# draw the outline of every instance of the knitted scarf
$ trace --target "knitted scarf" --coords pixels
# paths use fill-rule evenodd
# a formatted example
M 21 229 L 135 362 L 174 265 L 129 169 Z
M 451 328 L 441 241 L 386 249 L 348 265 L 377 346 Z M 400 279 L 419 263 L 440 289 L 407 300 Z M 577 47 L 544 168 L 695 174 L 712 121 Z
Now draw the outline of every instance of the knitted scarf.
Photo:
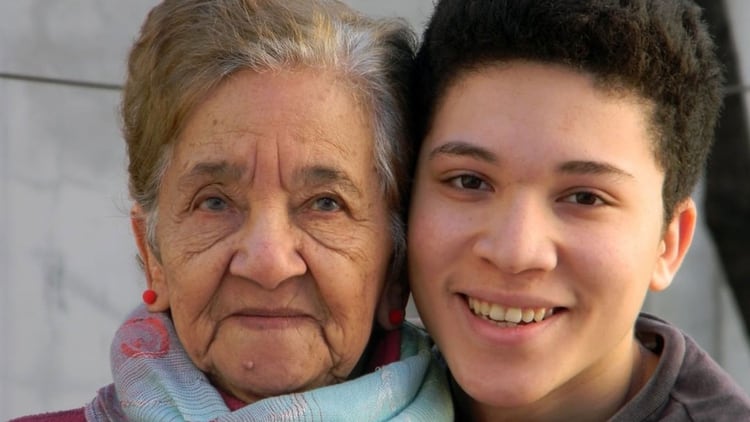
M 232 412 L 205 374 L 194 366 L 177 338 L 171 318 L 163 313 L 149 313 L 144 306 L 139 306 L 118 330 L 111 347 L 111 363 L 114 383 L 101 389 L 95 399 L 85 407 L 87 421 L 220 421 L 384 421 L 388 420 L 429 421 L 453 421 L 453 409 L 445 376 L 439 366 L 433 359 L 428 339 L 415 328 L 405 325 L 402 329 L 401 360 L 386 365 L 373 372 L 345 382 L 305 392 L 266 398 Z

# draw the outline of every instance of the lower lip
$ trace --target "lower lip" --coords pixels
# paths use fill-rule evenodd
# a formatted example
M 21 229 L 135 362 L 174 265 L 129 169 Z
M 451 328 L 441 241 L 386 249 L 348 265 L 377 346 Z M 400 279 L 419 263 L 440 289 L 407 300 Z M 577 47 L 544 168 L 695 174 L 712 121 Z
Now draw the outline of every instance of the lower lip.
M 516 346 L 528 343 L 539 337 L 545 331 L 557 322 L 563 310 L 555 310 L 555 314 L 543 320 L 544 321 L 512 326 L 503 326 L 475 314 L 469 307 L 465 297 L 459 295 L 457 297 L 464 319 L 469 327 L 470 331 L 474 332 L 479 338 L 496 346 Z

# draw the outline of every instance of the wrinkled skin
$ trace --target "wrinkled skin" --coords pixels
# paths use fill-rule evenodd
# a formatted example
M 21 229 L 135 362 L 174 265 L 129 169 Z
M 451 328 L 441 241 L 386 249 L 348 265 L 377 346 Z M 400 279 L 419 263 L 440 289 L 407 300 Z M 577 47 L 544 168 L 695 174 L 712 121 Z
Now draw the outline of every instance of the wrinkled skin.
M 351 88 L 331 74 L 319 70 L 297 69 L 290 71 L 255 73 L 246 70 L 231 76 L 194 110 L 178 139 L 160 189 L 157 234 L 159 257 L 146 244 L 142 211 L 136 206 L 133 210 L 133 225 L 151 288 L 159 294 L 149 311 L 171 311 L 178 336 L 194 364 L 208 375 L 217 386 L 249 404 L 264 397 L 305 390 L 342 381 L 349 376 L 367 345 L 379 300 L 384 290 L 386 271 L 392 250 L 387 208 L 373 163 L 373 132 L 364 107 L 353 97 Z

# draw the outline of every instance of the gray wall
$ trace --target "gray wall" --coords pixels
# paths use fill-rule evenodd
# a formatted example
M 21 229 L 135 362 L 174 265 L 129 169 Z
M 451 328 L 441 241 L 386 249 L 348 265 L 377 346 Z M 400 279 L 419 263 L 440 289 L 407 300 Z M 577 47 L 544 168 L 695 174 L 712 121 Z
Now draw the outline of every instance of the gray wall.
M 108 351 L 113 332 L 126 313 L 139 302 L 143 281 L 134 259 L 135 250 L 129 229 L 124 150 L 117 123 L 118 91 L 115 87 L 123 81 L 125 55 L 146 13 L 156 0 L 0 0 L 0 159 L 0 420 L 29 413 L 79 407 L 92 398 L 98 388 L 110 382 Z M 648 299 L 646 309 L 682 325 L 750 391 L 750 354 L 737 322 L 736 313 L 726 291 L 711 242 L 702 226 L 689 257 L 670 291 Z M 371 14 L 406 16 L 416 28 L 421 28 L 432 7 L 432 0 L 380 1 L 353 0 L 349 3 Z M 750 70 L 750 32 L 737 35 L 745 70 Z M 750 13 L 750 3 L 732 0 L 736 28 Z M 29 77 L 50 78 L 63 81 L 39 81 Z

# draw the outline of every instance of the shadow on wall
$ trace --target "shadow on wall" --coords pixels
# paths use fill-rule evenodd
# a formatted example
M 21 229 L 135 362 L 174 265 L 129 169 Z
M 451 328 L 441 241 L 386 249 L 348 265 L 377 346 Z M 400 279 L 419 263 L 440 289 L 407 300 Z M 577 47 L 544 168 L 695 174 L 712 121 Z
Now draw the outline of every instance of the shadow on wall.
M 748 245 L 750 238 L 750 148 L 744 100 L 744 89 L 739 73 L 739 63 L 728 19 L 725 0 L 696 0 L 703 9 L 719 49 L 718 53 L 726 67 L 727 91 L 724 102 L 724 110 L 716 132 L 716 141 L 707 167 L 704 204 L 706 222 L 715 243 L 723 269 L 744 323 L 746 338 L 750 339 L 750 249 Z

